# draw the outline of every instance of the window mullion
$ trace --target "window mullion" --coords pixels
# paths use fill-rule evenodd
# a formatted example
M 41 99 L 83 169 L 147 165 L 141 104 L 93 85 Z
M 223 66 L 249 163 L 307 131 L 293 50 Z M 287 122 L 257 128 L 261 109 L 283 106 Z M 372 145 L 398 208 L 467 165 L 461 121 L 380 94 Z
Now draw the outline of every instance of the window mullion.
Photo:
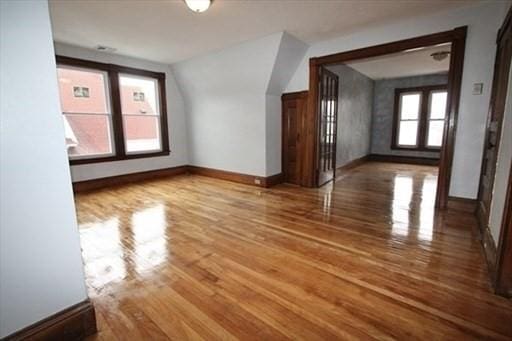
M 112 105 L 112 116 L 115 145 L 116 155 L 117 157 L 122 158 L 126 156 L 124 138 L 123 121 L 121 109 L 121 100 L 119 86 L 119 75 L 117 71 L 113 70 L 109 70 L 109 75 L 111 95 Z
M 430 97 L 428 89 L 421 92 L 420 105 L 419 129 L 418 134 L 418 148 L 422 149 L 426 148 L 427 142 L 427 126 L 429 106 Z

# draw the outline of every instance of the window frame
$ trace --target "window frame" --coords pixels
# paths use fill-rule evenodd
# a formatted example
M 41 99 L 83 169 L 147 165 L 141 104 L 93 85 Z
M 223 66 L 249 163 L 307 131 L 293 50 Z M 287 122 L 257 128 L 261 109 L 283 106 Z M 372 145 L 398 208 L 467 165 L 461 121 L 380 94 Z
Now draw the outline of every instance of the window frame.
M 81 59 L 56 55 L 56 61 L 57 67 L 61 66 L 66 67 L 76 67 L 106 72 L 108 77 L 107 87 L 111 108 L 111 129 L 114 155 L 98 156 L 78 158 L 68 158 L 71 165 L 127 160 L 131 159 L 146 158 L 169 155 L 171 151 L 169 147 L 169 138 L 167 114 L 166 91 L 165 82 L 166 80 L 165 73 L 151 71 L 119 65 L 104 63 Z M 157 90 L 157 95 L 159 99 L 160 119 L 159 125 L 160 129 L 161 150 L 153 151 L 127 152 L 125 146 L 125 141 L 120 91 L 119 74 L 137 76 L 155 79 L 158 85 Z
M 391 149 L 398 150 L 421 151 L 439 152 L 442 147 L 429 146 L 427 145 L 430 110 L 431 93 L 437 91 L 447 91 L 447 84 L 440 84 L 442 85 L 422 86 L 418 87 L 398 88 L 395 89 L 395 93 L 393 113 L 393 121 L 392 134 Z M 421 93 L 418 123 L 417 142 L 416 146 L 398 145 L 400 117 L 400 110 L 401 96 L 408 93 Z M 448 115 L 445 112 L 444 122 L 445 126 Z

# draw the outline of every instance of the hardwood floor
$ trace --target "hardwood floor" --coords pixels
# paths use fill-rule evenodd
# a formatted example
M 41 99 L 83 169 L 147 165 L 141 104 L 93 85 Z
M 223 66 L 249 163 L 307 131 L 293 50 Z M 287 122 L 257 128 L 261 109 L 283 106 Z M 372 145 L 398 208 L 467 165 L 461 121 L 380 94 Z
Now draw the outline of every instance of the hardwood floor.
M 283 184 L 269 189 L 253 187 L 195 175 L 185 175 L 76 195 L 76 199 L 87 284 L 90 296 L 96 307 L 99 331 L 92 339 L 111 340 L 202 339 L 206 340 L 337 339 L 510 339 L 512 335 L 512 302 L 491 294 L 485 262 L 477 236 L 475 219 L 471 214 L 455 211 L 435 213 L 434 206 L 437 169 L 433 167 L 371 162 L 343 173 L 336 182 L 319 189 L 307 189 Z

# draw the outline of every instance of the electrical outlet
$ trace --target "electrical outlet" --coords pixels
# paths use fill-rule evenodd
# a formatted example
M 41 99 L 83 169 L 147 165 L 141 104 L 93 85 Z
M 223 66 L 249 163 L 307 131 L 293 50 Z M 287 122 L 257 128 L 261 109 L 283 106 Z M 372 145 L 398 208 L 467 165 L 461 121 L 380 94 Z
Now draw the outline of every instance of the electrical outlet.
M 255 184 L 260 185 L 261 184 L 261 180 L 259 178 L 255 178 L 254 181 Z

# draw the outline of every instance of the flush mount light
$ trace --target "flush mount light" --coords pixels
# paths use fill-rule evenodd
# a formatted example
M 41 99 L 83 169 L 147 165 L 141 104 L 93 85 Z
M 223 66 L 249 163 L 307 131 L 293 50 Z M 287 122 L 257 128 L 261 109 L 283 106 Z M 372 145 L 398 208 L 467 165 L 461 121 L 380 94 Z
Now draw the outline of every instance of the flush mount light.
M 189 9 L 193 11 L 193 12 L 200 13 L 206 11 L 210 6 L 213 1 L 214 0 L 184 0 Z
M 431 54 L 431 57 L 436 61 L 441 61 L 447 58 L 450 53 L 449 51 L 439 51 L 441 52 L 436 52 Z

